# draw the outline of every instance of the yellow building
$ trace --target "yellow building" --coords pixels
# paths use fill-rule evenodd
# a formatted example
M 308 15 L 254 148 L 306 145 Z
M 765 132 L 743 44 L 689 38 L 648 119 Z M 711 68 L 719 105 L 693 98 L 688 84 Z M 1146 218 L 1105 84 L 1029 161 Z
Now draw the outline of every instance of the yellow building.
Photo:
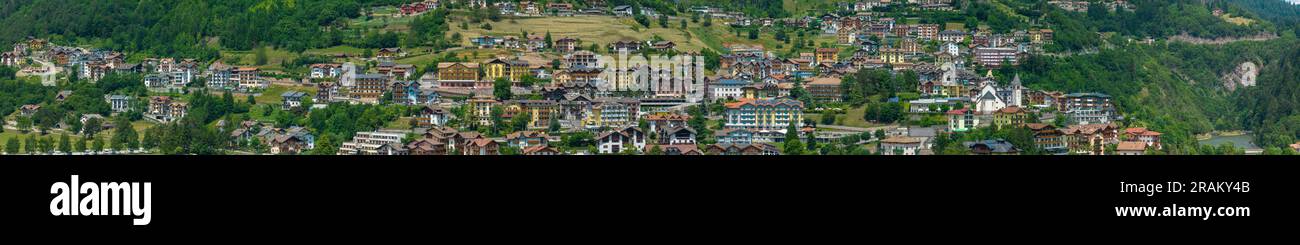
M 1009 106 L 996 111 L 994 115 L 994 124 L 997 129 L 1002 129 L 1005 127 L 1014 127 L 1024 125 L 1029 117 L 1028 112 L 1020 107 L 1014 106 Z
M 839 49 L 835 48 L 817 48 L 815 52 L 816 58 L 817 63 L 821 64 L 822 63 L 833 64 L 839 60 L 838 52 L 839 54 Z
M 559 114 L 559 107 L 556 102 L 547 100 L 516 100 L 510 102 L 504 106 L 504 113 L 512 118 L 523 115 L 529 117 L 528 125 L 529 129 L 548 128 L 551 118 Z
M 943 96 L 961 96 L 967 92 L 968 90 L 963 87 L 963 86 L 954 84 L 956 85 L 949 85 L 943 86 Z
M 505 60 L 497 58 L 489 61 L 483 65 L 484 74 L 486 79 L 490 81 L 494 81 L 498 78 L 504 77 L 513 82 L 519 82 L 524 75 L 529 74 L 528 62 L 520 60 Z
M 479 95 L 467 101 L 471 114 L 477 121 L 480 126 L 492 126 L 491 108 L 499 103 L 489 96 L 483 95 Z
M 890 48 L 880 49 L 880 61 L 889 64 L 899 64 L 906 63 L 906 59 L 904 50 L 899 49 Z

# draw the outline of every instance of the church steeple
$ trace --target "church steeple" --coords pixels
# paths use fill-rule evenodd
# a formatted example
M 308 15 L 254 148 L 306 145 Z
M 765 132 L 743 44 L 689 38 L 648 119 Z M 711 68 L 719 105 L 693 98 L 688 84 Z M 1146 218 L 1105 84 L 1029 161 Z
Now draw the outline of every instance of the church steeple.
M 1013 79 L 1010 84 L 1010 87 L 1014 89 L 1018 89 L 1023 88 L 1020 77 L 1018 73 L 1016 73 L 1013 78 Z

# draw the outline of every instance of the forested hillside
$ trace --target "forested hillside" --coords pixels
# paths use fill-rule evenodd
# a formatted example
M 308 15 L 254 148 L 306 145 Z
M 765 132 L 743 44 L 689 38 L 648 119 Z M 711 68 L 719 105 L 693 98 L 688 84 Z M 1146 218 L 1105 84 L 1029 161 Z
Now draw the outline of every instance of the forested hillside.
M 176 55 L 185 57 L 214 58 L 218 49 L 248 50 L 260 45 L 268 45 L 290 50 L 332 46 L 340 43 L 345 35 L 341 30 L 346 19 L 360 16 L 362 6 L 403 2 L 396 0 L 238 0 L 207 1 L 202 0 L 5 0 L 0 6 L 0 43 L 10 43 L 30 36 L 47 37 L 55 43 L 80 40 L 95 43 L 106 48 L 131 52 L 145 52 L 161 55 Z

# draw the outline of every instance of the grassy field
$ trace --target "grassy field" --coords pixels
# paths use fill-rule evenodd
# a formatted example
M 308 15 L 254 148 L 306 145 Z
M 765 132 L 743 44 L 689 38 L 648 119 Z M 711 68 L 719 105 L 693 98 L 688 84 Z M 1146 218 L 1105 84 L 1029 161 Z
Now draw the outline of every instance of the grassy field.
M 313 49 L 304 51 L 304 54 L 325 55 L 346 54 L 350 56 L 359 56 L 364 53 L 364 49 L 345 45 L 343 46 L 336 46 L 328 48 L 318 49 Z
M 814 12 L 808 10 L 821 9 L 831 9 L 836 7 L 831 1 L 821 0 L 782 0 L 783 9 L 797 17 L 801 17 Z
M 229 65 L 244 66 L 255 66 L 259 68 L 263 70 L 269 70 L 280 71 L 285 69 L 281 65 L 282 62 L 291 61 L 299 57 L 299 54 L 290 51 L 268 48 L 267 55 L 267 61 L 265 65 L 254 65 L 256 60 L 256 56 L 254 51 L 235 51 L 225 50 L 221 52 L 221 60 Z
M 841 114 L 837 114 L 836 119 L 836 123 L 833 125 L 865 128 L 870 127 L 880 126 L 881 124 L 872 123 L 868 122 L 863 119 L 865 112 L 865 106 L 850 109 Z M 817 113 L 805 113 L 805 117 L 819 123 L 821 122 L 821 114 Z
M 387 129 L 409 129 L 411 126 L 410 121 L 412 117 L 400 117 L 395 120 L 389 122 L 382 128 Z
M 945 30 L 965 30 L 965 25 L 964 23 L 956 22 L 945 23 Z
M 272 85 L 269 88 L 263 91 L 253 99 L 258 104 L 278 104 L 282 102 L 281 94 L 290 90 L 306 92 L 310 96 L 314 96 L 317 91 L 317 87 L 305 86 L 294 86 Z M 243 95 L 241 96 L 237 94 L 236 99 L 238 101 L 244 101 L 248 95 Z
M 371 17 L 368 21 L 365 17 L 363 17 L 351 20 L 348 24 L 352 27 L 361 27 L 367 29 L 379 29 L 385 31 L 405 31 L 409 30 L 409 23 L 418 16 L 412 16 L 392 17 L 397 11 L 396 7 L 391 6 L 375 7 Z
M 1220 17 L 1227 22 L 1232 23 L 1238 25 L 1249 25 L 1253 23 L 1254 21 L 1248 18 L 1232 16 L 1231 14 L 1226 14 L 1226 13 L 1220 16 Z
M 729 27 L 716 22 L 713 26 L 708 27 L 700 26 L 694 26 L 690 27 L 691 31 L 697 39 L 704 43 L 709 47 L 718 50 L 723 50 L 727 44 L 761 45 L 766 49 L 775 52 L 779 54 L 789 52 L 793 47 L 793 43 L 787 44 L 781 41 L 776 41 L 774 33 L 765 29 L 759 32 L 758 39 L 748 39 L 747 32 L 742 31 L 739 36 Z M 832 35 L 822 35 L 819 33 L 804 37 L 813 40 L 816 46 L 820 46 L 824 43 L 829 43 L 844 50 L 848 49 L 835 44 L 838 42 L 836 37 Z M 789 33 L 791 40 L 798 40 L 797 34 L 793 33 Z M 804 52 L 812 52 L 814 47 L 805 47 Z

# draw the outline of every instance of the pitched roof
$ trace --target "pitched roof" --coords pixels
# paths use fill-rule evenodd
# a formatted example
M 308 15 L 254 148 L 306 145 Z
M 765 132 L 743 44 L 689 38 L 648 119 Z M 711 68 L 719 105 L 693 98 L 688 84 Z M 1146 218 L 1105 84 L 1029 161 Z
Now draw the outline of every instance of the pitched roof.
M 378 74 L 358 74 L 353 78 L 357 79 L 361 79 L 365 80 L 366 79 L 381 80 L 386 79 L 386 77 L 382 75 Z
M 479 64 L 478 63 L 466 62 L 441 62 L 437 64 L 437 68 L 441 69 L 450 67 L 454 65 L 461 65 L 466 67 L 467 68 L 478 68 Z
M 1106 124 L 1094 124 L 1076 125 L 1072 125 L 1062 130 L 1063 133 L 1070 134 L 1078 133 L 1087 134 L 1094 134 L 1102 131 L 1106 129 L 1112 129 L 1116 127 L 1114 124 L 1108 123 Z
M 702 153 L 698 148 L 698 146 L 694 144 L 677 144 L 675 145 L 658 145 L 662 150 L 667 151 L 670 149 L 674 149 L 681 153 L 685 154 L 691 152 Z
M 545 132 L 537 131 L 521 131 L 515 132 L 509 134 L 505 137 L 506 139 L 527 138 L 546 138 L 547 134 Z
M 743 99 L 739 101 L 732 103 L 727 103 L 725 106 L 732 109 L 739 108 L 745 105 L 750 104 L 757 106 L 776 106 L 783 105 L 795 107 L 803 107 L 803 103 L 797 100 L 783 99 L 765 99 L 761 100 L 749 99 Z
M 551 147 L 544 145 L 536 145 L 523 149 L 523 154 L 530 154 L 543 151 L 556 152 L 558 153 L 558 150 L 552 147 Z
M 1000 139 L 995 139 L 993 140 L 989 140 L 969 142 L 963 142 L 964 145 L 969 148 L 978 145 L 983 145 L 989 148 L 990 152 L 997 153 L 1014 153 L 1020 151 L 1017 149 L 1010 143 L 1004 140 Z
M 746 81 L 735 79 L 721 79 L 712 83 L 712 84 L 723 85 L 744 85 L 749 83 L 750 82 Z
M 1147 146 L 1144 142 L 1132 141 L 1124 141 L 1126 142 L 1121 142 L 1117 145 L 1116 150 L 1119 151 L 1145 151 Z
M 811 85 L 833 85 L 837 86 L 842 83 L 842 79 L 838 77 L 814 77 L 806 84 Z
M 1055 126 L 1049 124 L 1035 123 L 1027 123 L 1029 124 L 1025 124 L 1025 126 L 1032 130 L 1039 130 L 1048 129 L 1050 128 L 1054 130 Z
M 688 115 L 679 114 L 671 113 L 664 113 L 662 114 L 651 114 L 646 116 L 646 120 L 654 121 L 659 120 L 663 120 L 682 121 L 689 120 L 691 117 Z
M 679 132 L 680 131 L 687 131 L 691 133 L 691 134 L 695 134 L 697 132 L 694 130 L 687 126 L 680 126 L 682 127 L 677 127 L 668 129 L 667 131 L 671 134 L 675 134 Z
M 285 98 L 297 98 L 302 97 L 306 95 L 306 93 L 299 91 L 287 91 L 281 94 L 281 96 Z
M 921 141 L 921 139 L 917 138 L 902 136 L 892 136 L 880 141 L 883 143 L 896 144 L 919 144 Z
M 1012 114 L 1017 113 L 1021 113 L 1025 112 L 1025 110 L 1017 106 L 1009 106 L 998 110 L 997 113 Z
M 478 138 L 480 139 L 475 139 L 469 142 L 469 144 L 474 146 L 483 147 L 487 146 L 491 144 L 496 144 L 494 143 L 496 142 L 491 139 L 483 138 Z
M 1162 134 L 1161 133 L 1154 131 L 1148 130 L 1147 128 L 1143 127 L 1139 127 L 1135 128 L 1131 128 L 1125 129 L 1124 133 L 1127 134 L 1135 135 L 1140 136 L 1159 136 Z

